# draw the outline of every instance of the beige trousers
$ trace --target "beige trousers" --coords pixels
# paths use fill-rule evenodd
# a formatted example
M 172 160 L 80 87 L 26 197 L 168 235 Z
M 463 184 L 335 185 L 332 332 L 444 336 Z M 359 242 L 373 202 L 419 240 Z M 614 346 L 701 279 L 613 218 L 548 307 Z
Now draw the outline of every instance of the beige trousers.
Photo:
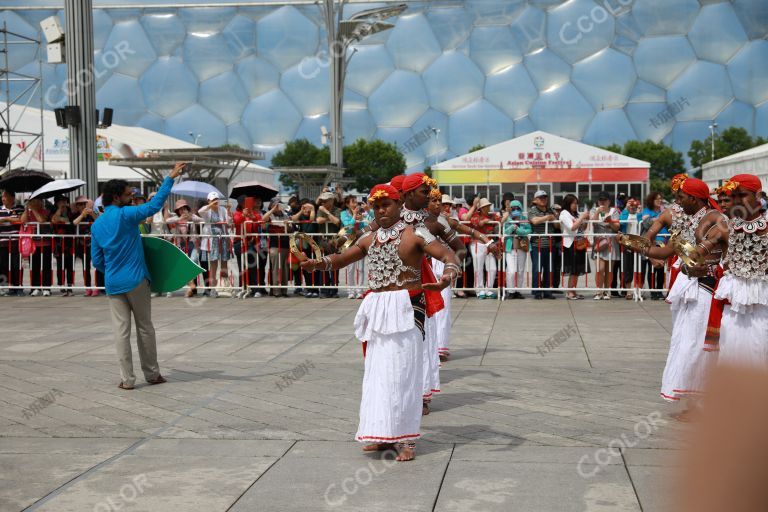
M 142 371 L 147 382 L 156 380 L 160 374 L 157 359 L 155 330 L 151 318 L 151 307 L 150 288 L 148 280 L 143 280 L 136 288 L 126 293 L 108 296 L 111 310 L 114 329 L 117 353 L 119 359 L 122 382 L 128 386 L 133 386 L 135 382 L 130 341 L 131 329 L 131 316 L 135 319 L 137 335 L 137 345 Z

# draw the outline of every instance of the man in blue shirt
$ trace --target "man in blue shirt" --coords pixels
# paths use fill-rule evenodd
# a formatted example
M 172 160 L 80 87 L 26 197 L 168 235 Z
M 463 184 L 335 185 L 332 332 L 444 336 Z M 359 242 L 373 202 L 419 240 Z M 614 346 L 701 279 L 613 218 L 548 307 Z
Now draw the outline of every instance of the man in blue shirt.
M 150 384 L 160 384 L 166 382 L 160 373 L 157 360 L 155 331 L 151 318 L 150 277 L 145 261 L 139 226 L 142 221 L 160 211 L 170 193 L 174 181 L 183 171 L 184 163 L 177 163 L 152 200 L 142 205 L 133 206 L 133 189 L 123 180 L 112 180 L 106 183 L 102 196 L 105 209 L 91 227 L 91 254 L 94 267 L 105 274 L 105 285 L 111 309 L 121 373 L 120 389 L 134 389 L 135 380 L 130 342 L 131 316 L 135 319 L 137 334 L 137 346 L 145 379 Z

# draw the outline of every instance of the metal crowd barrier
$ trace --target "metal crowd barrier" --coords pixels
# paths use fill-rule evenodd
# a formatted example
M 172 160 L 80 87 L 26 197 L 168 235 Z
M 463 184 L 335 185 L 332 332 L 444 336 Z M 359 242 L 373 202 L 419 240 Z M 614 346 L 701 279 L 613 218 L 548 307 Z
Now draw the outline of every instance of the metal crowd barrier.
M 142 235 L 161 237 L 175 244 L 207 271 L 194 282 L 199 294 L 216 290 L 219 295 L 243 297 L 254 293 L 280 295 L 301 289 L 304 294 L 334 296 L 340 292 L 357 297 L 367 289 L 365 260 L 338 272 L 301 272 L 296 258 L 290 254 L 288 239 L 294 227 L 308 233 L 325 249 L 337 233 L 310 233 L 307 224 L 291 222 L 286 225 L 247 222 L 237 234 L 233 225 L 194 223 L 193 232 L 181 234 L 172 224 L 167 232 Z M 73 233 L 51 233 L 62 226 L 29 223 L 36 229 L 33 233 L 12 234 L 0 233 L 0 290 L 38 289 L 103 290 L 103 276 L 91 266 L 89 225 L 76 226 Z M 499 300 L 514 292 L 538 293 L 565 292 L 568 278 L 563 269 L 563 235 L 559 233 L 528 236 L 529 252 L 516 251 L 517 262 L 505 252 L 506 241 L 517 237 L 503 235 L 503 225 L 493 221 L 493 232 L 486 236 L 500 243 L 501 257 L 497 258 L 479 248 L 481 243 L 462 236 L 467 248 L 467 257 L 462 261 L 463 273 L 453 288 L 455 293 L 487 294 Z M 597 287 L 597 261 L 594 254 L 594 234 L 584 233 L 591 246 L 582 254 L 590 271 L 580 277 L 574 291 L 589 293 L 617 292 L 631 295 L 634 300 L 643 300 L 643 293 L 664 293 L 667 280 L 668 264 L 661 270 L 663 276 L 643 257 L 625 250 L 613 242 L 616 233 L 599 234 L 611 243 L 609 273 L 612 284 Z M 33 254 L 22 258 L 19 252 L 19 241 L 31 237 L 37 246 Z M 550 269 L 549 275 L 533 272 L 534 259 L 541 267 Z M 549 240 L 553 250 L 545 250 L 543 240 Z M 212 280 L 210 273 L 214 266 L 219 277 Z M 649 286 L 649 274 L 654 277 L 653 287 Z M 474 267 L 483 263 L 482 272 Z M 483 283 L 475 282 L 479 276 Z M 305 254 L 312 256 L 306 247 Z

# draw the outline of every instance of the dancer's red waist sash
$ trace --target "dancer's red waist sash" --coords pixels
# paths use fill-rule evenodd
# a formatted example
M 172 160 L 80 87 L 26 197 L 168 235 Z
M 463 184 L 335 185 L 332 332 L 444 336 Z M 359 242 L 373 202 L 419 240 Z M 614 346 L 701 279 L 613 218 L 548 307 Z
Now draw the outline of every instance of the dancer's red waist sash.
M 706 333 L 704 351 L 719 351 L 720 328 L 724 307 L 728 302 L 726 299 L 715 299 L 716 292 L 724 272 L 722 266 L 718 265 L 715 277 L 716 280 L 708 320 Z

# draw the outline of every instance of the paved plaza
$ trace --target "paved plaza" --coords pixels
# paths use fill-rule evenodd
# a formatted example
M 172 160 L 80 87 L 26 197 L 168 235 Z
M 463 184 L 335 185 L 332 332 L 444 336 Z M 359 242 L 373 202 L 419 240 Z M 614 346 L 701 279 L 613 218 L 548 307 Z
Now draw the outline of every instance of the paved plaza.
M 169 383 L 150 387 L 143 383 L 136 353 L 137 387 L 133 392 L 117 389 L 119 377 L 106 298 L 0 298 L 0 510 L 57 511 L 394 511 L 487 512 L 590 511 L 666 511 L 667 490 L 674 487 L 677 439 L 685 430 L 668 416 L 674 409 L 659 399 L 658 390 L 669 341 L 670 313 L 664 302 L 592 301 L 507 301 L 453 300 L 452 359 L 441 369 L 442 389 L 424 422 L 415 462 L 393 463 L 389 454 L 364 454 L 354 441 L 363 369 L 360 343 L 352 336 L 352 323 L 359 301 L 292 298 L 188 300 L 179 297 L 153 299 L 161 368 Z

